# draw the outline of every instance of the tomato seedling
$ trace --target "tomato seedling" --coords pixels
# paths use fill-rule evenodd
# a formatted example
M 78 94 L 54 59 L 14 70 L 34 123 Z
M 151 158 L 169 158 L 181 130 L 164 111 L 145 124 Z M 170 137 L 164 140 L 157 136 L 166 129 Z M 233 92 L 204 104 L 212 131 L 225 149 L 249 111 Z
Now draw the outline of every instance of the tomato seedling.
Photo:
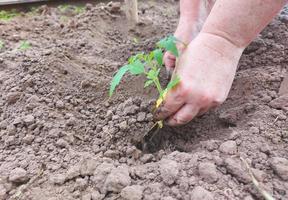
M 110 98 L 112 96 L 116 88 L 120 83 L 124 75 L 128 72 L 133 75 L 143 75 L 147 78 L 144 84 L 144 89 L 153 85 L 157 90 L 159 94 L 159 97 L 156 103 L 156 109 L 161 104 L 165 97 L 168 91 L 174 87 L 180 82 L 180 78 L 176 76 L 176 77 L 169 82 L 166 88 L 162 88 L 159 78 L 160 71 L 163 65 L 163 52 L 167 51 L 172 53 L 174 56 L 178 57 L 179 53 L 175 43 L 180 42 L 186 46 L 186 45 L 177 39 L 173 35 L 168 37 L 164 38 L 157 43 L 157 48 L 149 53 L 148 54 L 142 53 L 137 54 L 129 58 L 128 64 L 121 67 L 118 71 L 113 78 L 111 82 L 109 94 Z

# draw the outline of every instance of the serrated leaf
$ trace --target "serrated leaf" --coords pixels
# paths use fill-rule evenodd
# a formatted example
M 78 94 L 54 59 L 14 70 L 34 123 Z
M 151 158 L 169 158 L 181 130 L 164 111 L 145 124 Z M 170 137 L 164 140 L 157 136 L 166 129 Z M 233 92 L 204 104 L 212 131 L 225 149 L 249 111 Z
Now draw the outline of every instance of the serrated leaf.
M 177 57 L 179 56 L 179 54 L 178 50 L 176 46 L 176 42 L 177 40 L 174 36 L 171 36 L 167 37 L 159 41 L 157 44 L 159 47 L 165 49 L 165 50 L 170 52 Z
M 148 72 L 147 77 L 149 79 L 155 79 L 153 78 L 157 77 L 157 71 L 156 71 L 152 69 Z
M 134 62 L 129 65 L 129 69 L 130 73 L 134 75 L 138 75 L 144 73 L 145 71 L 145 69 L 143 63 L 142 64 L 140 60 L 135 60 Z
M 163 53 L 161 49 L 157 49 L 153 51 L 154 55 L 154 58 L 161 67 L 163 64 Z
M 172 89 L 177 85 L 178 85 L 180 81 L 180 77 L 178 75 L 177 77 L 171 80 L 168 84 L 166 88 L 167 90 L 168 91 Z
M 152 83 L 153 85 L 153 80 L 149 80 L 145 82 L 144 87 L 144 88 L 149 87 Z
M 119 85 L 120 82 L 125 73 L 129 70 L 129 65 L 126 65 L 121 67 L 113 78 L 111 82 L 109 94 L 110 98 L 113 94 L 113 93 L 118 85 Z

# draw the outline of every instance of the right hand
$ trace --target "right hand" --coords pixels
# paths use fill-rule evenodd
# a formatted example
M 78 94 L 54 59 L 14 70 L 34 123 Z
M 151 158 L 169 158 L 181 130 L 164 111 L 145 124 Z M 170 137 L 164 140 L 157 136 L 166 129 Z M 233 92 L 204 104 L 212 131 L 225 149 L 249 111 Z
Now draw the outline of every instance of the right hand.
M 176 126 L 186 124 L 198 115 L 202 115 L 211 108 L 220 105 L 226 99 L 232 84 L 240 57 L 244 49 L 236 46 L 224 37 L 217 35 L 205 33 L 200 33 L 188 46 L 186 50 L 182 54 L 177 61 L 177 65 L 174 71 L 174 76 L 177 75 L 180 79 L 181 82 L 174 88 L 168 92 L 162 104 L 155 113 L 155 119 L 160 120 L 165 120 L 167 125 Z

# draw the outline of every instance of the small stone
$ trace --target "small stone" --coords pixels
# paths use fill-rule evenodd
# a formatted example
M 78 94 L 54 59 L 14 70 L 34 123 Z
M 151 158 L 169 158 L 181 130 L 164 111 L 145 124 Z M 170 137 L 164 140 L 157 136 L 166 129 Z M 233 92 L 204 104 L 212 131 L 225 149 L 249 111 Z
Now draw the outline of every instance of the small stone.
M 35 137 L 35 136 L 29 134 L 27 135 L 23 138 L 23 142 L 29 145 L 32 143 Z
M 219 145 L 218 147 L 217 141 L 214 140 L 210 140 L 208 141 L 204 144 L 206 149 L 209 151 L 212 151 L 218 149 Z
M 12 124 L 17 126 L 17 125 L 22 123 L 23 122 L 21 118 L 19 117 L 18 117 L 14 119 L 12 123 Z
M 89 176 L 93 175 L 93 174 L 95 170 L 99 164 L 95 159 L 89 158 L 91 159 L 85 159 L 81 165 L 80 172 L 81 175 L 84 176 Z
M 65 106 L 64 102 L 60 100 L 58 100 L 55 104 L 56 108 L 61 109 L 63 109 Z
M 114 159 L 118 159 L 120 155 L 120 152 L 116 150 L 107 150 L 104 154 L 105 157 L 114 158 Z
M 6 199 L 7 195 L 7 191 L 3 184 L 0 184 L 0 199 L 4 199 L 2 200 Z
M 250 133 L 255 134 L 259 134 L 260 131 L 258 127 L 251 127 L 249 130 Z
M 97 167 L 93 174 L 92 178 L 91 176 L 91 181 L 92 181 L 94 186 L 98 189 L 99 189 L 101 193 L 105 193 L 106 191 L 104 187 L 104 184 L 107 177 L 112 170 L 116 168 L 114 166 L 113 164 L 104 162 L 98 166 Z
M 55 175 L 51 175 L 50 180 L 53 184 L 57 185 L 61 185 L 64 184 L 65 180 L 65 176 L 61 174 L 57 174 Z
M 80 174 L 80 167 L 79 165 L 75 165 L 71 167 L 67 172 L 66 176 L 66 180 L 70 180 L 75 178 L 79 176 L 80 176 L 81 172 Z
M 92 198 L 91 194 L 89 193 L 83 195 L 82 196 L 81 200 L 91 200 Z
M 112 2 L 110 5 L 110 12 L 112 13 L 116 13 L 120 11 L 121 7 L 121 3 L 119 2 Z
M 219 177 L 215 164 L 210 162 L 203 162 L 205 163 L 200 163 L 198 167 L 199 174 L 204 180 L 205 181 L 208 183 L 214 183 L 218 181 Z
M 81 178 L 76 178 L 75 185 L 76 183 L 76 188 L 82 191 L 86 188 L 87 188 L 88 180 L 89 179 Z
M 125 200 L 141 200 L 143 196 L 143 187 L 139 185 L 135 185 L 131 186 L 128 186 L 124 188 L 121 192 L 121 197 Z
M 120 130 L 123 131 L 127 130 L 128 128 L 128 126 L 127 121 L 124 121 L 120 123 L 119 126 Z
M 129 171 L 127 166 L 120 166 L 115 169 L 113 169 L 109 175 L 108 175 L 104 185 L 104 189 L 105 188 L 107 192 L 112 192 L 119 193 L 122 189 L 131 184 L 131 179 L 129 175 Z
M 226 167 L 228 173 L 232 174 L 238 181 L 246 184 L 250 182 L 250 178 L 247 173 L 245 169 L 244 169 L 242 164 L 241 164 L 239 160 L 235 161 L 237 160 L 233 158 L 228 158 L 226 159 L 225 159 L 224 163 Z
M 87 10 L 91 10 L 93 8 L 93 4 L 89 3 L 88 3 L 85 5 L 86 9 Z
M 28 115 L 24 117 L 23 116 L 23 121 L 25 124 L 30 125 L 34 123 L 35 121 L 35 119 L 33 115 Z
M 146 113 L 144 112 L 140 112 L 139 114 L 138 112 L 137 119 L 138 122 L 143 122 L 144 121 L 146 117 Z
M 105 195 L 103 194 L 101 194 L 97 191 L 95 190 L 91 192 L 91 199 L 94 200 L 100 200 L 104 199 Z
M 279 91 L 279 95 L 281 96 L 287 94 L 288 94 L 288 73 L 285 74 L 287 75 L 285 75 L 280 87 Z
M 231 155 L 237 153 L 237 145 L 235 141 L 231 140 L 227 141 L 221 144 L 219 148 L 219 150 L 223 153 L 229 154 Z
M 167 185 L 172 185 L 176 180 L 178 176 L 179 171 L 179 167 L 177 162 L 172 160 L 164 159 L 162 159 L 159 164 L 160 169 L 160 173 L 164 183 Z
M 123 112 L 124 112 L 125 115 L 135 114 L 138 108 L 139 107 L 135 105 L 131 105 L 131 106 L 126 107 Z
M 269 105 L 274 108 L 279 109 L 288 109 L 288 94 L 286 94 L 284 95 L 279 97 L 271 101 Z
M 202 187 L 200 186 L 198 186 L 194 188 L 190 194 L 190 200 L 213 200 L 214 198 L 211 192 L 208 191 Z
M 270 159 L 270 164 L 275 173 L 282 179 L 285 181 L 288 181 L 288 160 L 284 158 L 278 157 L 274 157 Z
M 170 196 L 168 196 L 161 199 L 162 200 L 176 200 L 176 199 Z
M 140 161 L 144 163 L 144 164 L 147 163 L 151 162 L 152 161 L 154 157 L 153 154 L 144 154 L 140 159 Z
M 22 94 L 23 93 L 17 92 L 11 92 L 7 94 L 6 98 L 7 104 L 10 104 L 8 105 L 16 103 L 20 98 Z
M 14 183 L 24 183 L 28 181 L 29 179 L 28 174 L 27 176 L 27 171 L 25 169 L 21 168 L 17 168 L 13 169 L 10 173 L 9 177 L 9 181 L 10 181 Z
M 68 142 L 61 138 L 57 140 L 56 145 L 57 146 L 61 148 L 65 148 L 69 146 Z

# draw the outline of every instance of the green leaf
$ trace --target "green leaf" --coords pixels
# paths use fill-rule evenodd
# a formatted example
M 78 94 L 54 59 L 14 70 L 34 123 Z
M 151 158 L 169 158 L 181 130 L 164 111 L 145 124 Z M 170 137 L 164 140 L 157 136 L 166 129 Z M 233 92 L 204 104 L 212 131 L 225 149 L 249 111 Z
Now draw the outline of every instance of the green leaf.
M 180 83 L 180 78 L 178 75 L 176 78 L 172 79 L 169 83 L 166 88 L 167 90 L 167 91 L 174 88 L 174 87 Z
M 168 36 L 170 37 L 167 37 L 159 41 L 157 44 L 159 47 L 165 49 L 165 50 L 170 52 L 177 57 L 179 56 L 179 54 L 178 50 L 176 46 L 177 39 L 173 36 Z
M 144 59 L 145 55 L 144 53 L 139 53 L 135 55 L 130 57 L 128 60 L 128 63 L 131 64 L 135 62 L 137 60 L 139 60 Z
M 144 87 L 144 88 L 149 87 L 152 83 L 153 85 L 153 80 L 149 80 L 145 82 Z
M 156 71 L 152 69 L 148 72 L 147 77 L 149 79 L 153 79 L 157 77 L 157 71 Z
M 140 60 L 135 60 L 135 62 L 130 64 L 129 66 L 129 70 L 131 74 L 136 75 L 137 75 L 141 74 L 145 72 L 145 69 L 143 63 L 142 64 Z
M 161 49 L 157 49 L 153 51 L 154 55 L 154 58 L 161 67 L 163 64 L 163 53 Z
M 118 85 L 119 85 L 120 82 L 125 73 L 129 70 L 129 65 L 126 65 L 121 67 L 113 78 L 111 82 L 109 94 L 110 98 L 113 94 L 113 93 Z

